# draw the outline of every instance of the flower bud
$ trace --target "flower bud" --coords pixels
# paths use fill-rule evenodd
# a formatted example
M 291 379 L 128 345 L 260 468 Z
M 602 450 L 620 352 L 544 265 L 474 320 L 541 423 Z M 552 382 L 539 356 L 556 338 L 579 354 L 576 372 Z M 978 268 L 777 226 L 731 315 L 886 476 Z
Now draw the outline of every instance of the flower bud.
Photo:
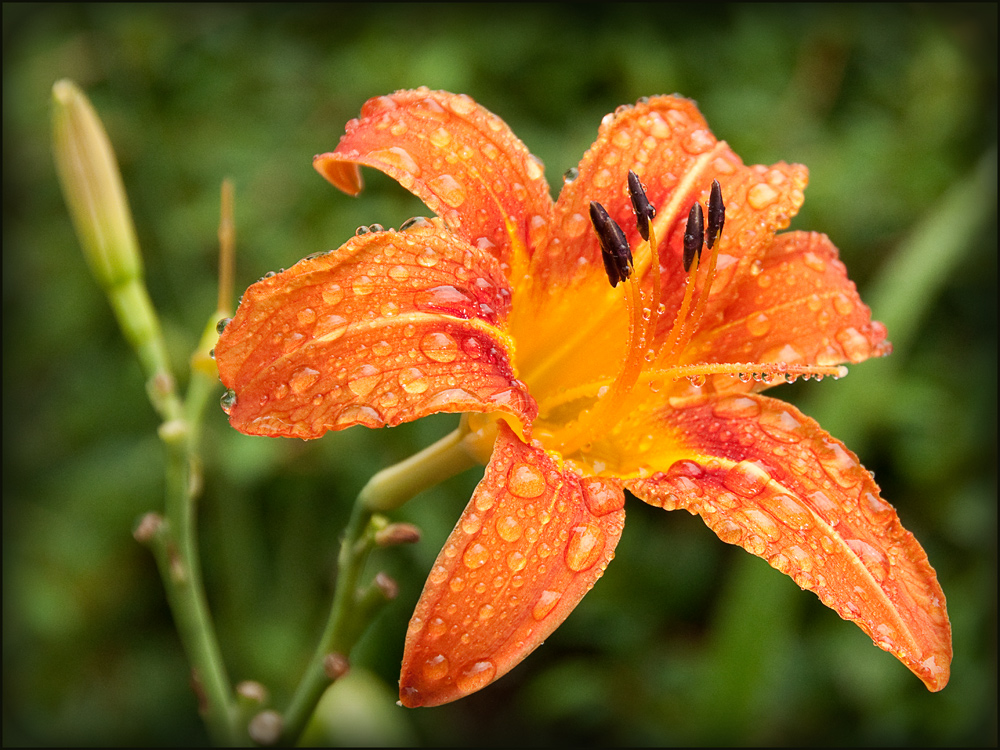
M 142 266 L 134 226 L 116 158 L 104 127 L 88 99 L 74 83 L 64 78 L 53 85 L 53 129 L 55 162 L 66 201 L 87 261 L 95 277 L 104 289 L 113 288 L 142 275 Z

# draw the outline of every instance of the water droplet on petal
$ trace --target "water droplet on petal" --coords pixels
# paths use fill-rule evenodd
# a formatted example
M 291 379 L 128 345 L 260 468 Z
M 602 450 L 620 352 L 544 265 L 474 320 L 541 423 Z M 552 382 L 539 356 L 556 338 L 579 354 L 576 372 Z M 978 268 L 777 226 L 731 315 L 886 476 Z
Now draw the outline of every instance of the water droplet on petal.
M 762 210 L 776 201 L 780 194 L 772 187 L 766 183 L 758 183 L 748 190 L 747 197 L 747 201 L 754 210 Z
M 561 594 L 557 592 L 548 590 L 544 590 L 535 604 L 532 610 L 532 616 L 536 621 L 540 621 L 546 617 L 553 609 L 561 598 Z
M 781 494 L 768 498 L 764 506 L 769 512 L 786 525 L 794 529 L 801 530 L 809 528 L 813 522 L 813 515 L 808 509 L 792 496 L 785 494 Z
M 575 238 L 581 236 L 586 230 L 590 224 L 586 217 L 579 213 L 574 213 L 565 216 L 561 223 L 562 230 L 566 237 L 571 238 Z
M 370 158 L 382 161 L 391 166 L 415 177 L 421 175 L 421 170 L 418 163 L 407 150 L 398 146 L 374 151 L 369 156 Z
M 889 571 L 889 562 L 885 555 L 877 548 L 863 541 L 851 539 L 852 540 L 845 540 L 850 549 L 854 552 L 876 580 L 881 583 L 888 577 Z
M 404 369 L 400 372 L 397 378 L 403 390 L 410 394 L 417 395 L 425 392 L 429 386 L 429 381 L 422 371 L 414 367 Z
M 758 402 L 751 398 L 744 396 L 730 396 L 722 399 L 715 403 L 712 408 L 714 416 L 725 419 L 752 419 L 757 417 L 760 413 L 760 406 Z
M 596 478 L 589 478 L 582 481 L 584 498 L 590 512 L 594 515 L 599 517 L 623 509 L 625 500 L 624 494 L 620 489 Z
M 458 345 L 454 338 L 447 333 L 439 332 L 426 334 L 421 340 L 420 347 L 424 354 L 430 359 L 436 362 L 447 363 L 454 361 L 458 356 Z
M 508 569 L 512 572 L 519 572 L 525 568 L 527 563 L 527 559 L 525 555 L 519 551 L 512 551 L 507 555 L 506 562 Z
M 466 694 L 474 692 L 486 686 L 493 680 L 496 673 L 496 667 L 492 661 L 484 659 L 470 663 L 463 667 L 457 677 L 456 684 L 461 691 Z
M 593 176 L 593 183 L 595 187 L 603 188 L 609 186 L 613 181 L 613 175 L 608 169 L 601 169 Z
M 232 318 L 226 317 L 219 320 L 216 327 L 217 333 L 221 335 L 224 331 L 226 327 L 232 320 Z
M 539 180 L 543 175 L 544 165 L 541 160 L 534 156 L 529 154 L 525 162 L 525 170 L 527 175 L 530 180 Z
M 352 288 L 355 294 L 359 296 L 364 296 L 370 294 L 374 289 L 374 283 L 371 278 L 366 275 L 362 275 L 352 280 Z
M 525 463 L 513 465 L 508 473 L 507 486 L 511 493 L 523 498 L 532 498 L 540 496 L 546 490 L 546 484 L 542 471 L 533 465 Z
M 563 176 L 564 185 L 571 183 L 578 178 L 579 174 L 578 168 L 572 167 L 565 172 Z
M 523 527 L 519 520 L 513 516 L 507 516 L 498 520 L 496 524 L 496 529 L 499 536 L 507 542 L 513 542 L 520 538 L 523 532 Z
M 605 535 L 603 531 L 598 525 L 591 523 L 573 527 L 565 552 L 566 565 L 572 570 L 578 572 L 589 569 L 598 562 L 604 552 L 605 544 Z
M 388 276 L 395 281 L 405 281 L 409 276 L 409 270 L 406 266 L 400 265 L 395 265 L 388 270 Z
M 417 258 L 417 263 L 422 266 L 429 268 L 434 267 L 439 263 L 439 258 L 436 252 L 430 248 L 426 248 Z
M 346 332 L 348 325 L 347 319 L 342 316 L 334 314 L 329 314 L 320 317 L 317 321 L 312 334 L 314 340 L 328 342 L 337 340 Z
M 343 289 L 337 284 L 332 282 L 323 286 L 321 292 L 324 303 L 328 305 L 335 305 L 342 301 L 344 297 Z
M 306 366 L 300 368 L 293 373 L 288 384 L 291 390 L 297 394 L 301 394 L 315 384 L 320 376 L 320 372 L 310 367 Z
M 747 497 L 753 497 L 760 493 L 771 479 L 767 471 L 754 462 L 744 460 L 729 469 L 723 478 L 723 484 L 732 491 Z
M 381 371 L 372 365 L 366 363 L 359 366 L 351 373 L 348 379 L 348 388 L 357 396 L 362 397 L 368 394 L 377 386 L 381 379 Z
M 467 568 L 474 570 L 483 566 L 487 561 L 489 557 L 489 550 L 482 544 L 478 542 L 472 542 L 466 549 L 463 555 L 463 561 Z
M 339 413 L 335 421 L 336 426 L 349 426 L 357 424 L 372 428 L 380 428 L 385 424 L 385 420 L 377 410 L 369 406 L 357 405 L 353 405 L 345 408 Z
M 442 174 L 429 181 L 428 185 L 441 199 L 445 204 L 452 208 L 459 208 L 465 201 L 467 196 L 465 190 L 459 182 L 451 174 Z
M 746 324 L 747 329 L 751 336 L 758 337 L 765 335 L 771 330 L 772 322 L 770 318 L 765 313 L 758 313 L 752 315 L 747 319 Z
M 468 95 L 460 94 L 448 100 L 448 106 L 457 114 L 463 117 L 467 116 L 476 110 L 476 103 Z
M 870 343 L 867 337 L 855 328 L 849 327 L 843 329 L 837 333 L 836 338 L 841 345 L 847 358 L 851 361 L 857 363 L 863 361 L 871 356 L 872 351 Z
M 431 143 L 439 148 L 445 148 L 452 142 L 452 137 L 450 133 L 443 128 L 438 128 L 429 135 L 429 139 Z
M 220 400 L 221 408 L 228 416 L 236 404 L 237 400 L 236 392 L 231 389 L 227 389 L 223 394 Z
M 429 658 L 425 663 L 422 670 L 425 678 L 429 681 L 437 681 L 442 679 L 448 674 L 449 664 L 447 658 L 439 654 Z

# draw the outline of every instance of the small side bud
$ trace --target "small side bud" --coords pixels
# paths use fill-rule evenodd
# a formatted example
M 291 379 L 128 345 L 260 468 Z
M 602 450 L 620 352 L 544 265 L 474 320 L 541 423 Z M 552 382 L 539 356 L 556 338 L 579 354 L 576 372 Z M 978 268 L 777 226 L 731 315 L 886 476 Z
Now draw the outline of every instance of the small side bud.
M 269 701 L 269 694 L 265 686 L 256 681 L 249 680 L 245 680 L 236 685 L 235 689 L 238 699 L 250 705 L 261 707 Z
M 708 207 L 708 228 L 706 236 L 706 246 L 711 250 L 716 240 L 721 234 L 725 221 L 725 210 L 720 183 L 716 180 L 713 180 Z
M 154 512 L 150 512 L 143 515 L 136 524 L 133 531 L 133 536 L 139 543 L 148 545 L 152 542 L 163 527 L 164 519 L 159 513 Z
M 326 655 L 324 659 L 324 671 L 327 676 L 332 682 L 346 675 L 350 670 L 350 663 L 347 657 L 343 654 L 336 652 L 331 652 Z
M 683 263 L 685 272 L 689 271 L 696 255 L 700 258 L 702 247 L 704 243 L 704 219 L 703 210 L 700 204 L 696 202 L 691 208 L 689 215 L 683 243 Z
M 248 733 L 252 741 L 263 746 L 271 746 L 279 741 L 283 727 L 283 720 L 280 714 L 272 710 L 265 710 L 254 716 L 250 721 L 248 727 Z
M 629 169 L 628 176 L 628 188 L 633 208 L 636 215 L 636 224 L 641 237 L 645 241 L 649 241 L 649 221 L 655 217 L 655 210 L 649 202 L 644 189 L 638 177 L 633 171 Z
M 398 583 L 385 572 L 379 572 L 375 577 L 374 582 L 375 586 L 380 590 L 386 601 L 394 600 L 398 596 L 399 588 Z
M 421 535 L 420 529 L 415 525 L 408 523 L 401 522 L 399 523 L 393 523 L 380 530 L 375 533 L 374 538 L 376 544 L 381 547 L 386 547 L 419 542 Z
M 628 242 L 622 229 L 610 216 L 600 203 L 592 201 L 590 205 L 590 211 L 591 219 L 600 242 L 602 250 L 602 257 L 607 275 L 612 286 L 616 287 L 619 282 L 627 279 L 631 276 L 632 257 Z

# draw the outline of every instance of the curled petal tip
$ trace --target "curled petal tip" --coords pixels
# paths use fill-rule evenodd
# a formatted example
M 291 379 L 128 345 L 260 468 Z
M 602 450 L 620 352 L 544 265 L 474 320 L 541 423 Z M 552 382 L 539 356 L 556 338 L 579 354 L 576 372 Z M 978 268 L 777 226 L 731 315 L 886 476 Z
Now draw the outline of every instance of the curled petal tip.
M 363 188 L 363 181 L 358 164 L 342 161 L 334 153 L 326 153 L 315 156 L 313 160 L 313 166 L 323 177 L 340 190 L 351 196 L 357 196 Z

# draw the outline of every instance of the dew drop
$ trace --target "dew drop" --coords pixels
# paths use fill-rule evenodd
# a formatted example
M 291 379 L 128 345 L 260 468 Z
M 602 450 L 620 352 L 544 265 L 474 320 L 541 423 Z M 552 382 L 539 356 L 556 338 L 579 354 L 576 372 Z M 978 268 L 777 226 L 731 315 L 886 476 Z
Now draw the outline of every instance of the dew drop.
M 813 514 L 797 500 L 788 494 L 780 494 L 769 498 L 764 506 L 768 511 L 787 526 L 797 530 L 803 530 L 809 528 L 813 522 Z
M 419 216 L 415 216 L 408 219 L 401 224 L 399 230 L 401 232 L 407 231 L 413 229 L 424 229 L 432 226 L 432 222 L 427 217 Z
M 331 342 L 337 340 L 346 332 L 348 325 L 347 319 L 342 316 L 334 314 L 329 314 L 323 316 L 318 319 L 312 334 L 314 340 Z
M 715 417 L 726 419 L 755 419 L 760 413 L 760 406 L 758 402 L 751 398 L 744 396 L 729 396 L 718 401 L 713 405 L 712 410 Z
M 835 337 L 842 347 L 847 358 L 852 362 L 857 363 L 863 361 L 871 356 L 871 346 L 867 337 L 855 328 L 850 327 L 842 329 Z
M 589 225 L 588 219 L 579 213 L 573 213 L 565 216 L 561 223 L 561 227 L 564 234 L 569 238 L 575 238 L 581 236 L 586 230 Z
M 387 273 L 390 278 L 396 281 L 404 281 L 409 278 L 410 274 L 408 268 L 402 265 L 395 265 L 389 269 Z
M 386 356 L 392 352 L 392 346 L 387 340 L 381 340 L 372 345 L 372 352 L 378 356 L 382 357 Z
M 584 498 L 590 512 L 594 515 L 599 517 L 623 509 L 625 500 L 624 494 L 621 490 L 597 478 L 583 479 L 582 485 Z
M 605 534 L 597 524 L 588 523 L 573 528 L 565 551 L 565 558 L 567 566 L 575 572 L 586 570 L 594 566 L 602 556 L 605 546 Z
M 757 313 L 749 317 L 746 322 L 746 327 L 751 336 L 758 337 L 764 336 L 771 330 L 772 322 L 770 318 L 765 313 Z
M 304 366 L 295 371 L 290 378 L 288 384 L 292 392 L 297 394 L 301 394 L 315 384 L 320 377 L 320 373 L 316 370 L 308 366 Z
M 466 567 L 473 571 L 481 567 L 489 560 L 489 551 L 485 546 L 478 542 L 472 542 L 466 549 L 463 555 L 463 561 Z
M 780 194 L 772 187 L 766 183 L 759 183 L 750 188 L 747 194 L 747 201 L 754 210 L 761 210 L 767 207 L 776 201 Z
M 507 542 L 514 542 L 522 536 L 523 532 L 523 527 L 519 520 L 513 516 L 507 516 L 498 520 L 496 524 L 496 530 L 499 536 Z
M 519 551 L 511 551 L 506 558 L 506 562 L 508 569 L 512 572 L 518 572 L 524 569 L 527 563 L 527 559 L 525 555 Z
M 429 268 L 435 267 L 438 264 L 439 260 L 438 254 L 431 248 L 426 248 L 416 259 L 418 264 L 424 267 Z
M 452 208 L 458 208 L 464 203 L 467 197 L 466 192 L 462 185 L 451 174 L 442 174 L 429 181 L 428 185 L 441 199 L 445 204 Z
M 369 406 L 353 405 L 345 408 L 339 413 L 334 423 L 339 426 L 351 426 L 357 424 L 372 428 L 379 428 L 383 426 L 385 421 L 381 414 L 375 409 Z
M 539 598 L 532 609 L 532 617 L 537 621 L 543 620 L 554 608 L 560 599 L 562 595 L 558 592 L 547 590 L 543 590 Z
M 457 687 L 465 694 L 477 691 L 489 684 L 494 679 L 496 672 L 496 665 L 491 660 L 480 660 L 469 663 L 462 668 L 456 679 Z
M 218 334 L 221 335 L 225 329 L 232 320 L 232 318 L 224 317 L 218 321 L 216 328 Z
M 344 297 L 343 289 L 337 284 L 331 282 L 323 286 L 321 293 L 324 303 L 328 305 L 335 305 L 342 301 Z
M 427 333 L 421 340 L 420 344 L 420 348 L 427 357 L 435 362 L 446 363 L 453 362 L 458 356 L 458 347 L 457 343 L 453 337 L 446 333 L 441 332 Z
M 237 399 L 236 392 L 231 389 L 227 389 L 223 394 L 220 400 L 221 408 L 228 416 L 236 405 Z
M 372 365 L 367 363 L 359 366 L 351 373 L 348 379 L 348 388 L 356 395 L 360 397 L 366 396 L 369 393 L 377 386 L 381 379 L 381 371 Z
M 482 354 L 482 345 L 477 338 L 470 336 L 465 339 L 462 344 L 462 349 L 469 358 L 474 359 L 479 359 Z
M 564 184 L 570 184 L 578 178 L 579 174 L 579 170 L 575 167 L 572 167 L 564 173 L 563 178 Z
M 370 159 L 382 161 L 390 166 L 407 173 L 413 177 L 417 177 L 422 173 L 418 163 L 407 150 L 398 146 L 374 151 L 369 156 Z
M 889 562 L 885 555 L 877 548 L 861 540 L 851 539 L 845 541 L 848 546 L 861 561 L 876 580 L 880 583 L 884 582 L 889 573 Z
M 352 288 L 355 294 L 359 296 L 365 296 L 371 293 L 374 289 L 374 283 L 371 278 L 366 275 L 356 277 L 352 282 Z
M 445 148 L 452 142 L 452 137 L 450 133 L 443 128 L 438 128 L 429 135 L 429 139 L 431 143 L 439 148 Z
M 507 486 L 511 493 L 522 498 L 533 498 L 542 495 L 546 487 L 544 476 L 540 469 L 530 464 L 523 463 L 513 465 L 508 473 Z
M 697 155 L 706 152 L 714 146 L 715 140 L 711 134 L 706 129 L 696 129 L 688 134 L 683 141 L 683 146 L 686 151 L 693 155 Z
M 738 463 L 727 471 L 723 478 L 723 484 L 732 491 L 747 497 L 753 497 L 760 493 L 771 479 L 767 471 L 754 462 L 745 460 Z
M 607 187 L 613 182 L 613 175 L 608 169 L 601 169 L 593 176 L 593 185 L 600 188 Z
M 410 367 L 401 371 L 397 377 L 398 381 L 405 392 L 413 395 L 417 395 L 426 392 L 429 386 L 429 381 L 422 371 L 414 367 Z
M 429 681 L 435 682 L 444 678 L 448 674 L 449 664 L 447 658 L 440 654 L 428 658 L 425 663 L 422 670 L 424 677 Z

